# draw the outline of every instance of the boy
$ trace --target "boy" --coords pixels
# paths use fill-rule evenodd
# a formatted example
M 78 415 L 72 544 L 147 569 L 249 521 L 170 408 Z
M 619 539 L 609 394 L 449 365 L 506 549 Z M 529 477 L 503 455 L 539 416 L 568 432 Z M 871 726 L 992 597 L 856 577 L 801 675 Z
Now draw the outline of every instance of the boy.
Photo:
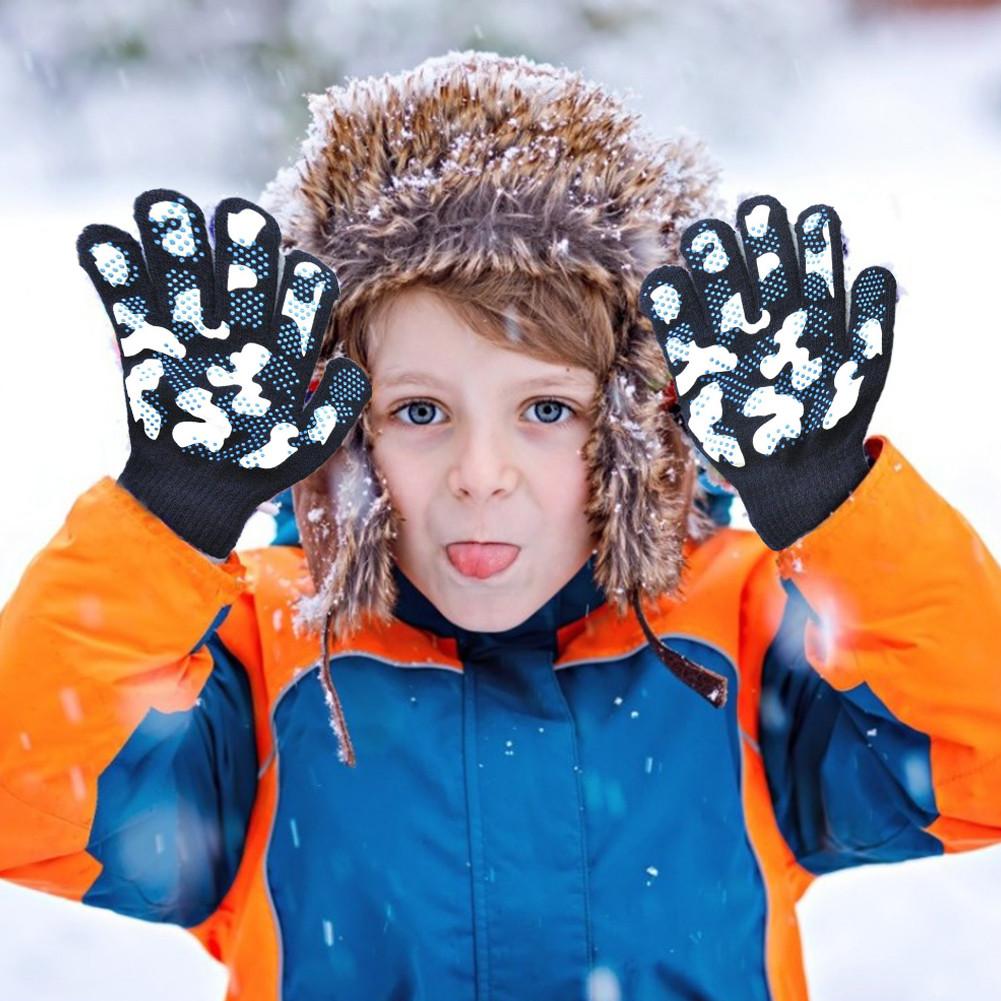
M 89 228 L 79 248 L 121 336 L 133 453 L 117 482 L 105 477 L 78 499 L 60 532 L 32 562 L 0 619 L 0 874 L 12 881 L 142 918 L 182 924 L 230 969 L 229 998 L 805 999 L 794 904 L 816 875 L 846 866 L 969 849 L 1001 840 L 1001 706 L 993 655 L 1001 605 L 1000 573 L 968 523 L 927 485 L 885 436 L 863 437 L 889 363 L 895 295 L 891 275 L 873 268 L 859 276 L 846 320 L 837 215 L 822 205 L 800 214 L 794 246 L 781 204 L 753 198 L 738 211 L 747 272 L 733 234 L 713 219 L 712 175 L 693 146 L 649 143 L 613 99 L 565 70 L 470 51 L 317 97 L 302 159 L 264 192 L 290 253 L 272 326 L 278 226 L 260 207 L 234 199 L 217 210 L 213 271 L 201 212 L 176 192 L 146 192 L 136 211 L 152 282 L 138 292 L 140 250 L 122 232 Z M 708 517 L 708 482 L 689 440 L 721 479 L 738 486 L 756 533 Z M 280 502 L 276 545 L 233 553 L 256 492 Z

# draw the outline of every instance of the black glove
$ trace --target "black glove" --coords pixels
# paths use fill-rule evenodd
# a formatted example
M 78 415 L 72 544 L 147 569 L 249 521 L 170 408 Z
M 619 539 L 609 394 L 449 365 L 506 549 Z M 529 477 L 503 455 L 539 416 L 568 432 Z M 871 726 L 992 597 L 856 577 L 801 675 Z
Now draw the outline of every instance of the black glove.
M 872 266 L 854 279 L 847 330 L 841 221 L 832 207 L 819 203 L 804 210 L 797 219 L 794 242 L 784 207 L 770 195 L 743 200 L 736 213 L 745 251 L 741 253 L 734 230 L 718 219 L 703 219 L 685 229 L 680 247 L 690 269 L 663 265 L 647 275 L 640 293 L 640 308 L 650 319 L 676 385 L 680 414 L 699 451 L 739 493 L 754 528 L 771 549 L 783 549 L 824 521 L 862 481 L 870 466 L 864 450 L 865 433 L 886 378 L 892 347 L 897 284 L 888 269 Z
M 117 481 L 191 545 L 219 559 L 228 555 L 257 505 L 304 478 L 336 451 L 371 396 L 371 386 L 362 368 L 344 358 L 331 360 L 313 396 L 306 393 L 339 287 L 333 272 L 313 256 L 297 250 L 286 255 L 278 295 L 281 235 L 276 221 L 257 205 L 240 198 L 226 198 L 213 214 L 214 260 L 202 211 L 188 198 L 174 191 L 157 189 L 139 194 L 133 209 L 144 249 L 127 233 L 109 225 L 88 225 L 77 239 L 78 260 L 95 285 L 112 320 L 120 348 L 128 407 L 131 454 Z

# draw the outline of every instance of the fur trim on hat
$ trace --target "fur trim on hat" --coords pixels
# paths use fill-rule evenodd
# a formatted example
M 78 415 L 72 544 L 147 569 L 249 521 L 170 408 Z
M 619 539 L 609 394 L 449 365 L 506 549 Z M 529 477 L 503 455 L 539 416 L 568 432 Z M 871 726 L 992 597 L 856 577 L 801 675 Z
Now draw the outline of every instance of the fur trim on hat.
M 639 129 L 618 98 L 566 68 L 467 50 L 433 58 L 402 74 L 353 80 L 308 99 L 313 119 L 297 163 L 282 170 L 259 199 L 280 224 L 286 248 L 301 247 L 332 266 L 342 289 L 334 317 L 420 279 L 456 268 L 471 274 L 490 269 L 519 269 L 549 282 L 579 275 L 599 289 L 611 307 L 618 344 L 615 362 L 600 397 L 597 419 L 584 452 L 591 486 L 587 513 L 594 527 L 596 578 L 622 616 L 639 593 L 654 597 L 675 589 L 680 578 L 684 537 L 705 538 L 717 527 L 695 504 L 699 494 L 695 453 L 663 396 L 670 375 L 650 323 L 637 307 L 644 275 L 660 264 L 682 263 L 677 243 L 688 224 L 722 210 L 714 189 L 717 172 L 694 139 L 658 141 Z M 375 471 L 365 414 L 332 458 L 293 489 L 295 516 L 316 591 L 298 609 L 308 625 L 349 634 L 370 614 L 388 622 L 397 596 L 392 574 L 392 542 L 400 526 L 384 481 Z M 338 354 L 333 322 L 320 355 L 322 364 Z

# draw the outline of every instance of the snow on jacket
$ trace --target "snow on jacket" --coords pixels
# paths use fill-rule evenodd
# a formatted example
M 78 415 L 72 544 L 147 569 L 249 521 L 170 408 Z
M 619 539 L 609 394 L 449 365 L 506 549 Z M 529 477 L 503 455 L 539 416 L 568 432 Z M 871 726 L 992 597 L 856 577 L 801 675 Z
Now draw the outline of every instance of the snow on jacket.
M 728 526 L 700 544 L 688 542 L 682 590 L 663 601 L 649 623 L 667 644 L 729 678 L 732 696 L 723 710 L 712 708 L 673 677 L 648 647 L 636 618 L 614 618 L 588 564 L 518 628 L 488 635 L 456 628 L 401 574 L 395 620 L 332 648 L 332 669 L 358 756 L 355 769 L 340 764 L 318 674 L 317 637 L 291 619 L 292 601 L 313 586 L 289 517 L 276 544 L 209 562 L 106 476 L 77 498 L 60 530 L 32 560 L 0 617 L 0 876 L 14 883 L 139 918 L 184 926 L 230 971 L 228 999 L 576 1001 L 587 996 L 588 971 L 603 966 L 628 1000 L 801 1001 L 807 996 L 794 906 L 816 875 L 841 868 L 973 849 L 1001 841 L 1001 705 L 996 638 L 1001 630 L 1001 572 L 968 522 L 930 487 L 884 435 L 866 441 L 875 463 L 852 497 L 796 545 L 775 554 L 754 533 Z

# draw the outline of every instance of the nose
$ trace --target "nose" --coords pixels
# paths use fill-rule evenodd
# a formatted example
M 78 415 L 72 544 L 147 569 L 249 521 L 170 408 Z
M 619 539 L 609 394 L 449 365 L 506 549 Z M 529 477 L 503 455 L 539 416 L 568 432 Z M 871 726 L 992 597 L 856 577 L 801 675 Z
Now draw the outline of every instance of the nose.
M 513 491 L 518 481 L 519 474 L 511 453 L 510 443 L 501 431 L 486 425 L 470 426 L 455 438 L 456 454 L 450 468 L 448 477 L 449 487 L 456 496 L 482 501 L 496 495 L 505 495 Z

